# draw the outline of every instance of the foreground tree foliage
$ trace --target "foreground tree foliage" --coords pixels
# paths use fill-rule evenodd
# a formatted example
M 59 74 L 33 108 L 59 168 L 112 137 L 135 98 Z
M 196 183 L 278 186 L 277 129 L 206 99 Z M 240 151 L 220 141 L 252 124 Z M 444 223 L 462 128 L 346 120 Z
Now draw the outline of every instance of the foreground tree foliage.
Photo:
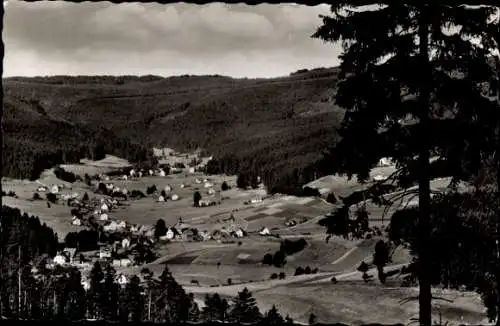
M 478 169 L 481 159 L 474 148 L 481 140 L 482 133 L 472 121 L 471 117 L 489 103 L 481 95 L 481 84 L 491 78 L 491 69 L 486 60 L 487 52 L 469 41 L 471 37 L 485 36 L 492 9 L 461 6 L 391 4 L 374 10 L 363 10 L 342 4 L 332 6 L 332 17 L 324 16 L 322 25 L 313 36 L 329 42 L 342 42 L 340 81 L 335 103 L 347 110 L 339 132 L 341 139 L 335 145 L 325 161 L 330 172 L 357 175 L 360 181 L 367 181 L 370 169 L 383 157 L 392 157 L 401 169 L 400 181 L 407 175 L 418 175 L 419 219 L 418 240 L 419 278 L 419 321 L 421 325 L 431 325 L 431 289 L 429 248 L 428 243 L 430 231 L 429 221 L 431 196 L 430 185 L 430 154 L 439 154 L 445 158 L 452 158 L 455 163 L 452 176 L 461 177 L 464 171 Z M 451 33 L 451 27 L 458 31 Z

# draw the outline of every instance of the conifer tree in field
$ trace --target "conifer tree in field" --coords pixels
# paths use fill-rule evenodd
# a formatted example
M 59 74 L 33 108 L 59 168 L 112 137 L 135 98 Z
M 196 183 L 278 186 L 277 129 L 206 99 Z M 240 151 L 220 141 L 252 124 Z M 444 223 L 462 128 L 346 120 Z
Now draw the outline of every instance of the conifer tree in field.
M 267 312 L 264 318 L 264 322 L 267 324 L 272 325 L 281 325 L 285 322 L 283 318 L 278 311 L 275 305 L 273 305 L 271 309 Z
M 251 323 L 259 321 L 261 318 L 261 314 L 257 306 L 256 301 L 249 290 L 245 287 L 233 300 L 233 306 L 232 304 L 230 315 L 231 319 L 238 323 Z
M 143 309 L 144 305 L 144 298 L 142 294 L 142 290 L 139 277 L 135 275 L 130 278 L 129 282 L 126 286 L 122 292 L 121 307 L 120 319 L 123 320 L 135 322 L 138 322 L 142 320 Z
M 399 180 L 404 176 L 411 175 L 418 181 L 419 213 L 418 253 L 419 267 L 419 321 L 421 325 L 431 325 L 431 288 L 428 240 L 430 229 L 429 221 L 431 197 L 430 184 L 430 155 L 440 155 L 456 163 L 451 176 L 459 176 L 463 169 L 462 163 L 466 160 L 470 168 L 477 168 L 480 162 L 477 155 L 468 155 L 472 148 L 470 135 L 478 131 L 469 121 L 473 112 L 479 110 L 484 102 L 478 85 L 489 78 L 490 71 L 485 59 L 485 51 L 469 41 L 471 37 L 484 35 L 492 9 L 481 7 L 453 6 L 418 4 L 395 4 L 379 6 L 369 10 L 340 3 L 332 6 L 332 16 L 323 16 L 323 23 L 313 36 L 329 42 L 341 42 L 343 49 L 341 60 L 341 72 L 335 104 L 347 110 L 339 132 L 341 140 L 335 144 L 327 160 L 334 173 L 356 174 L 361 182 L 368 179 L 369 171 L 382 157 L 392 157 L 401 169 Z
M 110 321 L 116 321 L 118 317 L 118 305 L 119 289 L 119 285 L 115 282 L 116 272 L 111 264 L 107 264 L 105 268 L 104 280 L 103 287 L 103 292 L 100 297 L 101 298 L 100 303 L 102 309 L 103 315 L 103 319 Z

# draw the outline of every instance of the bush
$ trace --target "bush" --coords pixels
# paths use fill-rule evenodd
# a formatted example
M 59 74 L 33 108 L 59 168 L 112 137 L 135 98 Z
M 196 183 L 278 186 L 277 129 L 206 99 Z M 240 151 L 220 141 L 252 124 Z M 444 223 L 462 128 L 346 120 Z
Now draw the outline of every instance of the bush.
M 269 278 L 273 279 L 277 279 L 278 278 L 278 274 L 276 273 L 271 274 L 271 277 Z
M 331 280 L 331 281 L 333 284 L 337 284 L 338 281 L 337 281 L 336 277 L 332 277 Z
M 238 241 L 238 246 L 241 246 L 242 245 L 242 241 Z
M 151 185 L 153 186 L 148 187 L 146 191 L 147 196 L 148 195 L 151 195 L 157 191 L 157 189 L 156 185 Z
M 97 192 L 103 194 L 105 194 L 105 196 L 108 192 L 108 190 L 105 184 L 101 182 L 98 185 L 98 187 Z
M 47 193 L 46 195 L 46 199 L 50 202 L 52 203 L 56 203 L 57 201 L 57 196 L 55 194 L 51 193 Z
M 18 198 L 17 194 L 13 191 L 9 191 L 7 195 L 7 196 L 15 198 Z
M 328 203 L 335 204 L 337 203 L 337 199 L 335 195 L 333 194 L 335 193 L 329 193 L 326 198 L 326 200 Z
M 89 196 L 87 192 L 85 192 L 82 199 L 83 202 L 89 201 L 90 197 L 89 199 Z
M 142 191 L 138 190 L 132 190 L 129 196 L 132 198 L 145 198 L 146 196 Z
M 56 176 L 58 178 L 62 180 L 70 183 L 74 183 L 77 179 L 74 173 L 66 171 L 62 168 L 58 166 L 59 167 L 54 168 L 54 173 Z
M 232 279 L 230 278 L 227 279 L 227 284 L 230 285 L 232 285 Z
M 279 279 L 281 280 L 285 279 L 285 273 L 284 272 L 280 272 L 279 275 Z
M 226 181 L 224 181 L 221 185 L 221 189 L 222 191 L 226 191 L 229 190 L 229 187 Z
M 295 271 L 295 274 L 293 275 L 297 276 L 305 274 L 305 272 L 303 268 L 301 267 L 297 267 Z
M 319 270 L 317 269 L 319 268 L 315 268 L 312 270 L 312 274 L 317 274 Z
M 42 199 L 40 195 L 38 193 L 34 193 L 32 199 L 35 200 L 40 200 Z
M 308 266 L 306 266 L 305 270 L 304 268 L 304 273 L 307 275 L 311 274 L 311 272 L 312 272 L 310 267 Z
M 273 263 L 273 255 L 269 253 L 265 255 L 262 261 L 262 264 L 268 265 L 272 265 Z
M 301 251 L 307 246 L 307 242 L 304 238 L 300 238 L 300 239 L 295 241 L 286 239 L 282 242 L 281 243 L 280 247 L 280 251 L 282 251 L 287 255 L 291 255 Z

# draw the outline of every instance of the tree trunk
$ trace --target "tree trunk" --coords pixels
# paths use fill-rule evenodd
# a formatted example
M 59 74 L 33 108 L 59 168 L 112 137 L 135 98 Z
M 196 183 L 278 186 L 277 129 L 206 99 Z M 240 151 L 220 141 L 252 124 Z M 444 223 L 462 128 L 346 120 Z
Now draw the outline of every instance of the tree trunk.
M 421 66 L 419 102 L 420 102 L 419 119 L 419 126 L 420 130 L 419 137 L 420 146 L 418 162 L 419 182 L 419 207 L 420 211 L 419 230 L 419 244 L 418 248 L 419 264 L 419 323 L 423 326 L 431 326 L 431 284 L 429 274 L 429 257 L 428 252 L 429 242 L 430 196 L 430 153 L 428 132 L 430 119 L 429 114 L 430 80 L 429 48 L 428 39 L 429 35 L 428 6 L 424 5 L 420 8 L 419 17 L 419 50 Z

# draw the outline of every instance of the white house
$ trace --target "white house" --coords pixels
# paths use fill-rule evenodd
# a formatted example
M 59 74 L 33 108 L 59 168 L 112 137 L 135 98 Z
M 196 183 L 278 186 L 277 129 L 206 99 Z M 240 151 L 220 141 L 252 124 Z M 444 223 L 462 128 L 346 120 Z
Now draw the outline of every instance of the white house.
M 138 172 L 138 177 L 141 178 L 142 178 L 143 174 L 143 172 L 141 171 Z
M 122 194 L 127 195 L 128 194 L 128 190 L 125 188 L 122 189 Z
M 108 250 L 104 249 L 99 252 L 99 257 L 100 259 L 111 258 L 111 252 Z
M 382 175 L 377 175 L 373 177 L 373 180 L 376 181 L 382 181 L 387 179 L 388 178 Z
M 82 278 L 81 281 L 81 285 L 83 286 L 84 290 L 89 290 L 90 288 L 90 283 L 86 278 Z
M 241 238 L 245 235 L 244 234 L 242 230 L 241 229 L 237 229 L 235 233 L 236 237 Z
M 264 236 L 266 235 L 270 235 L 270 232 L 268 228 L 266 227 L 264 227 L 259 233 L 259 234 Z
M 390 158 L 386 158 L 384 157 L 379 160 L 378 166 L 382 167 L 386 167 L 391 165 L 392 163 Z
M 164 192 L 168 192 L 172 191 L 172 187 L 170 185 L 166 185 L 168 186 L 165 186 L 164 190 L 166 191 Z
M 48 190 L 47 187 L 43 186 L 41 186 L 37 188 L 37 191 L 40 192 L 46 192 Z
M 171 198 L 171 200 L 175 201 L 179 200 L 179 196 L 177 194 L 173 194 Z
M 121 222 L 117 223 L 117 228 L 123 229 L 126 228 L 126 222 L 124 221 L 119 221 Z
M 119 259 L 115 259 L 112 261 L 112 265 L 115 267 L 121 267 L 121 261 Z
M 110 183 L 108 184 L 106 184 L 106 188 L 109 190 L 113 190 L 114 186 L 114 184 Z M 103 201 L 102 198 L 101 201 Z
M 154 176 L 152 175 L 154 174 L 152 170 L 150 169 L 148 172 L 150 176 Z
M 199 201 L 199 206 L 201 207 L 205 207 L 210 205 L 212 201 L 204 199 L 203 199 Z
M 117 277 L 117 283 L 121 285 L 122 286 L 126 285 L 128 283 L 128 279 L 125 275 L 121 274 Z
M 166 239 L 170 240 L 174 238 L 175 235 L 172 229 L 170 228 L 169 228 L 166 233 L 165 235 Z
M 123 175 L 122 178 L 125 182 L 126 181 L 128 180 L 128 176 L 127 175 Z
M 205 188 L 209 188 L 213 187 L 213 183 L 207 182 L 205 182 L 204 187 Z
M 123 249 L 124 248 L 129 248 L 131 243 L 129 242 L 131 242 L 129 238 L 124 238 L 121 243 Z
M 117 223 L 115 221 L 111 221 L 110 223 L 104 226 L 103 225 L 103 230 L 106 231 L 116 231 L 116 230 L 118 227 Z
M 51 191 L 50 192 L 54 194 L 60 193 L 58 192 L 60 191 L 58 186 L 57 185 L 54 185 L 51 187 Z
M 200 179 L 196 178 L 195 181 L 196 184 L 201 184 L 202 181 Z
M 258 203 L 262 202 L 262 198 L 252 198 L 251 201 L 252 204 L 257 203 Z
M 131 225 L 130 228 L 130 232 L 137 232 L 139 231 L 139 227 L 136 225 Z
M 185 186 L 186 185 L 182 184 L 181 183 L 180 188 L 185 188 Z
M 161 169 L 159 173 L 159 174 L 161 177 L 165 177 L 166 175 L 165 171 L 162 169 Z
M 105 203 L 104 202 L 101 206 L 101 211 L 109 211 L 109 206 Z
M 58 254 L 54 257 L 53 262 L 56 265 L 62 265 L 66 264 L 67 260 L 65 256 L 60 254 Z
M 108 214 L 104 213 L 103 215 L 102 213 L 99 217 L 99 220 L 103 221 L 107 221 L 109 218 Z
M 132 265 L 132 261 L 128 258 L 122 258 L 120 261 L 120 265 L 123 267 L 130 267 L 128 266 Z
M 207 192 L 210 196 L 211 195 L 215 194 L 215 190 L 213 188 L 209 188 Z
M 164 197 L 160 195 L 161 196 L 159 196 L 157 201 L 160 202 L 165 202 L 165 198 Z
M 207 241 L 211 239 L 211 235 L 206 231 L 202 231 L 198 234 L 202 237 L 203 241 Z
M 110 179 L 110 177 L 109 176 L 105 176 L 104 179 L 105 181 L 109 181 Z
M 72 223 L 72 225 L 81 226 L 81 224 L 82 224 L 80 219 L 75 216 L 73 216 Z
M 130 177 L 132 178 L 136 176 L 136 173 L 134 169 L 131 169 L 129 173 Z
M 190 168 L 189 169 L 189 173 L 194 174 L 195 173 L 195 169 L 196 168 L 192 167 Z

